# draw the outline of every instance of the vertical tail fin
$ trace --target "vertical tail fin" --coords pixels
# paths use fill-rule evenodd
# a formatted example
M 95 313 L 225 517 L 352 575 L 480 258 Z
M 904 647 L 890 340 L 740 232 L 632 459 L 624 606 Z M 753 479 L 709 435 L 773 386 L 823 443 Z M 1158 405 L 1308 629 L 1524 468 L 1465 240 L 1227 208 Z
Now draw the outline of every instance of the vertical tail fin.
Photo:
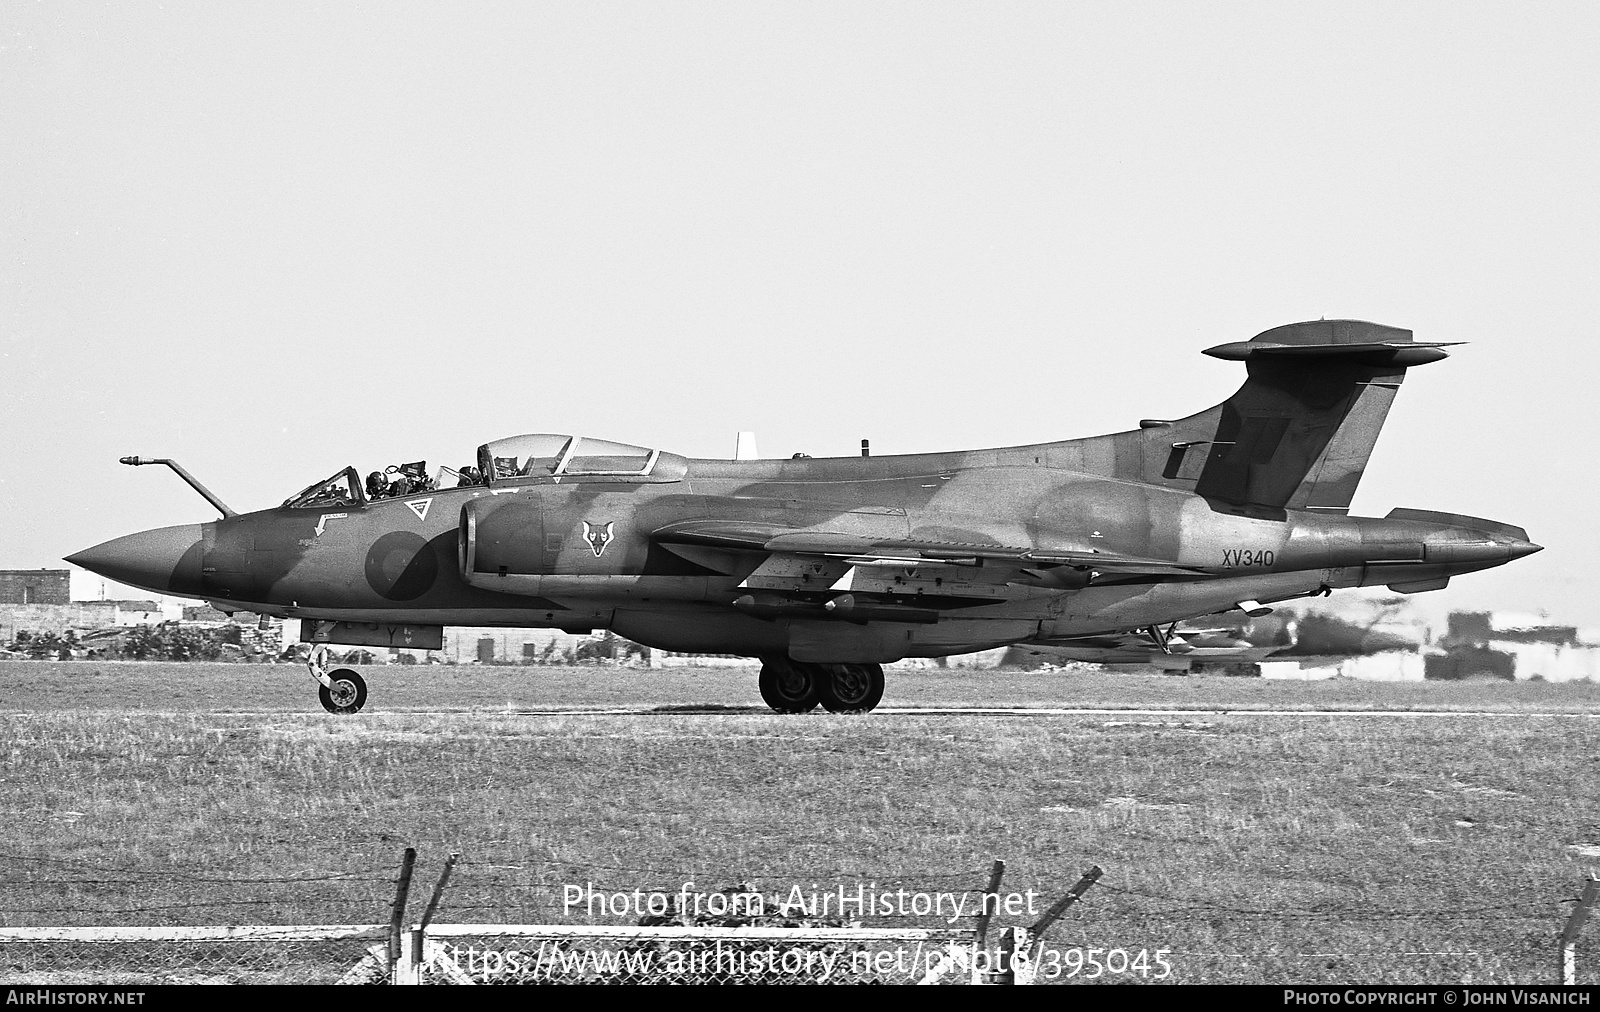
M 1443 359 L 1443 345 L 1415 343 L 1410 331 L 1359 321 L 1336 320 L 1293 324 L 1266 331 L 1251 339 L 1206 349 L 1207 356 L 1246 362 L 1249 379 L 1228 401 L 1199 414 L 1168 423 L 1151 423 L 1141 433 L 1144 480 L 1182 489 L 1228 504 L 1271 509 L 1299 508 L 1346 513 L 1388 411 L 1408 367 Z

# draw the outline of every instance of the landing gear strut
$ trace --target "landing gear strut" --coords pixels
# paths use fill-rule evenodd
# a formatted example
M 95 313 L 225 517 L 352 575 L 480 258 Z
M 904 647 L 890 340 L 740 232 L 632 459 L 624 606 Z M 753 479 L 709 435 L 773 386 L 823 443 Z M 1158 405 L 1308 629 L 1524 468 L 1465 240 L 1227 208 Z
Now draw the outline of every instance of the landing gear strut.
M 333 714 L 352 714 L 361 710 L 367 698 L 367 686 L 361 675 L 353 669 L 343 667 L 328 672 L 325 663 L 328 647 L 324 644 L 319 644 L 312 649 L 306 664 L 311 674 L 319 683 L 319 699 L 324 709 Z
M 871 711 L 880 702 L 884 689 L 884 677 L 881 666 L 876 664 L 815 664 L 774 657 L 763 660 L 759 683 L 762 699 L 775 711 L 781 713 L 805 713 L 820 704 L 832 713 L 855 713 Z
M 1164 629 L 1158 625 L 1150 625 L 1144 630 L 1154 644 L 1164 655 L 1172 655 L 1171 641 L 1176 631 L 1177 623 L 1173 622 Z

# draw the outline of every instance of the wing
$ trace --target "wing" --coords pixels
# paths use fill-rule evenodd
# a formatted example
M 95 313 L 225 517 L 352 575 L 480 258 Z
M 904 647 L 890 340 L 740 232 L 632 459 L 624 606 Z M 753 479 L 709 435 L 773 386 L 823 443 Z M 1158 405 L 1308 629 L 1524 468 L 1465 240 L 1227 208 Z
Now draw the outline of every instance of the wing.
M 835 559 L 853 565 L 1008 565 L 1020 571 L 1046 567 L 1066 567 L 1110 573 L 1162 576 L 1196 576 L 1205 571 L 1164 561 L 1108 552 L 905 539 L 883 539 L 860 535 L 803 530 L 757 521 L 695 520 L 670 524 L 651 533 L 655 540 L 665 543 L 693 544 Z

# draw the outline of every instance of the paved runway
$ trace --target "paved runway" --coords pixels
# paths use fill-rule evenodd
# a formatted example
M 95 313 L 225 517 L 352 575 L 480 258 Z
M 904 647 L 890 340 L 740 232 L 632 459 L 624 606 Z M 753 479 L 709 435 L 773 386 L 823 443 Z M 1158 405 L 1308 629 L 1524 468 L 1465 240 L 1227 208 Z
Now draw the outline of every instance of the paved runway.
M 876 715 L 913 716 L 960 716 L 1048 717 L 1065 716 L 1129 716 L 1181 718 L 1228 716 L 1334 717 L 1533 717 L 1600 718 L 1600 713 L 1545 711 L 1503 711 L 1428 709 L 1406 710 L 1331 709 L 1099 708 L 1044 707 L 881 707 L 872 712 Z M 748 715 L 771 714 L 764 706 L 685 706 L 581 707 L 478 712 L 538 716 L 639 716 L 718 715 L 725 714 Z
M 1181 719 L 1220 717 L 1489 718 L 1541 718 L 1600 719 L 1600 712 L 1424 709 L 1399 710 L 1383 709 L 1123 708 L 1035 707 L 927 707 L 878 707 L 872 715 L 904 717 L 937 716 L 1010 717 L 1131 717 Z M 760 705 L 684 704 L 624 706 L 583 706 L 532 708 L 483 707 L 438 708 L 372 707 L 357 716 L 491 716 L 574 717 L 768 716 L 777 719 L 802 719 L 808 716 L 829 716 L 820 708 L 807 715 L 783 717 Z M 218 717 L 272 718 L 297 715 L 334 717 L 310 708 L 262 710 L 116 710 L 126 716 L 179 716 L 203 714 Z M 54 711 L 0 711 L 4 717 L 34 717 Z

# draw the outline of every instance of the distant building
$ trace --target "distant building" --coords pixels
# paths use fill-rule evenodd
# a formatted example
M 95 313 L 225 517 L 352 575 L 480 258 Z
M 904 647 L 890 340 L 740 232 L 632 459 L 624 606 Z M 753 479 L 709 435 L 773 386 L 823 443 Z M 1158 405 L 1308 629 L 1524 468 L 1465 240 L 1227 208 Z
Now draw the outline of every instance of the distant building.
M 1600 680 L 1600 650 L 1581 642 L 1576 627 L 1544 624 L 1542 618 L 1508 613 L 1460 612 L 1450 614 L 1447 633 L 1438 643 L 1444 652 L 1426 657 L 1426 678 L 1444 680 L 1475 678 L 1495 678 L 1509 681 L 1537 679 L 1548 681 Z
M 1378 653 L 1340 657 L 1317 656 L 1300 659 L 1270 657 L 1257 664 L 1263 678 L 1286 680 L 1317 680 L 1333 678 L 1345 678 L 1366 681 L 1423 681 L 1427 676 L 1427 662 L 1433 659 L 1415 651 L 1389 650 Z
M 187 623 L 210 623 L 219 625 L 226 624 L 232 621 L 229 615 L 208 605 L 190 606 L 186 605 L 182 609 L 182 622 Z M 255 615 L 248 613 L 238 613 L 242 620 L 255 621 Z
M 365 647 L 383 663 L 408 657 L 422 663 L 471 664 L 563 664 L 582 648 L 606 635 L 599 630 L 592 634 L 569 633 L 558 630 L 502 627 L 444 627 L 442 649 L 432 651 L 412 648 Z M 283 642 L 286 647 L 302 643 L 300 619 L 283 620 Z M 680 664 L 716 664 L 722 661 L 697 655 L 678 655 Z M 358 648 L 338 643 L 333 648 L 337 654 Z M 619 652 L 627 649 L 628 641 L 618 638 L 616 642 Z M 735 663 L 750 663 L 745 658 Z M 654 655 L 658 657 L 663 653 L 655 650 Z
M 1575 646 L 1579 644 L 1577 627 L 1546 624 L 1540 617 L 1498 612 L 1453 612 L 1448 617 L 1447 632 L 1437 645 L 1448 649 L 1458 646 L 1481 646 L 1493 641 L 1525 643 L 1544 643 L 1560 646 Z
M 70 570 L 0 570 L 0 604 L 37 605 L 64 605 L 70 603 Z
M 0 604 L 0 644 L 12 642 L 19 633 L 42 634 L 50 633 L 63 634 L 68 630 L 83 631 L 157 624 L 164 618 L 156 603 L 151 601 L 81 601 L 62 604 Z

